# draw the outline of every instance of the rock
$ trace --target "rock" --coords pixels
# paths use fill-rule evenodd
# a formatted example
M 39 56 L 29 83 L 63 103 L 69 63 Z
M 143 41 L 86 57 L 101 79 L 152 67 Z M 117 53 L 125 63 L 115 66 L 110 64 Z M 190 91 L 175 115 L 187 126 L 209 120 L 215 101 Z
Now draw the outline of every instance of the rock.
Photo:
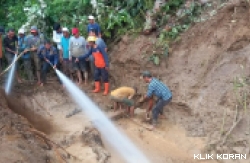
M 243 154 L 245 147 L 233 147 L 232 150 L 238 154 Z
M 238 163 L 249 163 L 250 161 L 250 159 L 245 159 L 247 160 L 241 159 L 243 160 L 238 160 L 237 159 Z
M 250 148 L 248 147 L 246 147 L 244 152 L 247 154 L 247 157 L 250 153 Z
M 237 163 L 233 160 L 222 160 L 221 159 L 222 163 Z

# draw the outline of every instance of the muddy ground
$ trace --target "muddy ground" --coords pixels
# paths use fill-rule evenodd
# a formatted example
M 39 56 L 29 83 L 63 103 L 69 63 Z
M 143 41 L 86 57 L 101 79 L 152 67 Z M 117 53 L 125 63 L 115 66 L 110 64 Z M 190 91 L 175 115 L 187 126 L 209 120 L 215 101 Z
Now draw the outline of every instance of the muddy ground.
M 35 130 L 42 130 L 47 133 L 46 137 L 57 144 L 54 148 L 58 150 L 62 148 L 66 150 L 71 156 L 66 162 L 78 163 L 79 162 L 98 163 L 98 154 L 94 152 L 98 145 L 89 142 L 94 139 L 82 134 L 87 128 L 92 126 L 90 121 L 86 115 L 81 112 L 71 117 L 66 117 L 76 108 L 78 108 L 66 94 L 56 81 L 43 88 L 35 88 L 24 85 L 19 86 L 12 97 L 16 102 L 19 100 L 25 103 L 25 109 L 21 109 L 25 112 L 29 111 L 29 114 L 23 115 L 31 119 L 30 126 L 27 130 L 31 128 Z M 139 121 L 133 121 L 126 117 L 118 117 L 113 120 L 117 127 L 129 137 L 136 146 L 145 153 L 151 162 L 163 163 L 167 162 L 190 163 L 196 163 L 193 159 L 193 153 L 200 153 L 204 147 L 206 138 L 196 138 L 186 137 L 184 128 L 162 119 L 159 130 L 153 132 L 145 129 L 145 122 L 141 122 L 144 118 L 144 111 L 138 109 L 136 113 L 136 119 Z M 1 153 L 0 155 L 1 161 L 17 162 L 32 162 L 38 158 L 41 158 L 36 162 L 46 162 L 45 158 L 47 156 L 46 152 L 51 152 L 43 149 L 40 149 L 44 151 L 35 150 L 40 147 L 34 146 L 32 147 L 28 146 L 23 149 L 16 148 L 18 149 L 13 152 L 12 149 L 7 148 L 5 149 L 6 153 Z M 121 158 L 118 153 L 102 140 L 104 146 L 102 150 L 108 158 L 106 162 L 113 163 L 125 163 Z M 111 116 L 115 114 L 111 110 L 107 110 L 106 106 L 110 104 L 106 97 L 89 93 L 89 96 L 92 97 L 99 106 L 106 111 L 107 116 Z M 3 135 L 4 140 L 14 146 L 19 146 L 19 141 L 30 141 L 28 137 L 27 139 L 21 137 L 18 141 L 14 141 L 6 135 Z M 25 134 L 23 133 L 27 131 L 22 128 L 18 128 L 16 133 L 12 133 L 16 137 L 20 136 L 17 133 Z M 27 120 L 25 118 L 13 122 L 14 124 L 18 124 L 24 121 L 28 124 Z M 9 161 L 7 153 L 16 153 L 20 154 L 10 157 L 13 159 Z M 22 152 L 32 151 L 32 149 L 38 153 L 32 153 L 32 156 Z M 12 113 L 12 118 L 7 117 L 4 119 L 10 119 L 9 122 L 18 115 Z M 87 92 L 91 91 L 91 86 L 82 88 Z M 67 158 L 63 150 L 61 152 L 62 158 Z M 40 115 L 43 115 L 43 119 L 40 120 Z M 32 121 L 33 117 L 34 118 L 39 120 Z M 53 162 L 64 162 L 57 160 Z M 31 91 L 24 91 L 22 90 L 33 90 Z M 36 143 L 36 139 L 32 141 Z M 42 127 L 47 125 L 47 128 Z M 21 95 L 19 91 L 22 91 Z
M 250 26 L 249 22 L 250 16 L 249 4 L 245 1 L 233 1 L 220 9 L 217 14 L 209 20 L 197 24 L 181 35 L 180 39 L 171 45 L 170 54 L 166 57 L 161 56 L 160 66 L 154 65 L 149 59 L 152 47 L 151 43 L 156 40 L 155 35 L 134 37 L 135 36 L 125 36 L 110 52 L 111 65 L 110 69 L 112 89 L 124 85 L 138 87 L 141 94 L 145 93 L 147 87 L 139 78 L 142 71 L 149 70 L 169 86 L 173 93 L 173 99 L 171 104 L 165 108 L 166 119 L 161 119 L 159 129 L 152 132 L 145 130 L 144 113 L 145 105 L 136 110 L 136 123 L 123 116 L 113 120 L 117 127 L 125 133 L 148 157 L 152 162 L 161 163 L 185 163 L 200 162 L 193 159 L 193 154 L 202 152 L 221 153 L 245 153 L 249 155 L 250 130 L 249 113 L 249 104 L 248 100 L 249 95 L 247 82 L 242 88 L 235 87 L 234 81 L 237 76 L 243 81 L 247 81 L 249 76 Z M 7 99 L 1 92 L 0 125 L 0 163 L 35 162 L 84 162 L 93 163 L 98 162 L 99 157 L 96 147 L 100 148 L 108 160 L 105 162 L 118 163 L 123 162 L 117 153 L 103 141 L 104 146 L 99 146 L 84 137 L 81 133 L 92 124 L 83 112 L 68 118 L 64 117 L 77 107 L 53 77 L 50 83 L 42 89 L 34 86 L 21 85 L 15 86 L 12 97 Z M 81 88 L 110 116 L 114 114 L 110 108 L 110 102 L 108 98 L 98 94 L 92 94 L 90 85 Z M 25 110 L 20 112 L 12 103 L 15 98 L 20 100 L 24 104 L 17 103 L 20 109 Z M 227 163 L 233 160 L 223 160 Z M 216 161 L 210 159 L 211 163 Z M 43 135 L 39 132 L 47 134 Z

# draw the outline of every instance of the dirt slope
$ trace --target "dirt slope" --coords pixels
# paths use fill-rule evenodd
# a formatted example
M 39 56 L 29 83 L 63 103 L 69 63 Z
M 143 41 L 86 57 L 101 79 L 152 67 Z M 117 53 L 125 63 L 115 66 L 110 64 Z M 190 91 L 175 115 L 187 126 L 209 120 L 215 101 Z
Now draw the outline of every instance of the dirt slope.
M 10 104 L 3 91 L 1 89 L 0 94 L 0 141 L 0 163 L 45 163 L 62 162 L 62 160 L 70 161 L 69 155 L 64 151 L 57 147 L 57 145 L 50 141 L 46 135 L 42 131 L 38 131 L 34 126 L 41 130 L 47 128 L 47 129 L 43 131 L 48 133 L 51 128 L 51 124 L 49 123 L 48 119 L 42 118 L 38 115 L 34 114 L 27 114 L 27 113 L 31 113 L 29 109 L 24 107 L 17 99 L 12 98 L 10 103 L 15 103 L 16 106 Z M 24 117 L 13 112 L 12 110 L 21 110 L 22 112 L 26 112 L 26 117 L 31 120 L 30 122 Z M 43 125 L 47 127 L 38 127 Z M 37 120 L 32 121 L 33 118 Z
M 198 23 L 182 35 L 180 40 L 171 45 L 172 51 L 167 59 L 161 58 L 161 64 L 158 68 L 148 61 L 149 55 L 144 53 L 151 48 L 150 42 L 155 41 L 155 36 L 146 37 L 142 36 L 135 39 L 131 37 L 125 37 L 118 45 L 111 54 L 111 59 L 112 67 L 111 71 L 112 75 L 115 79 L 117 85 L 126 85 L 131 86 L 136 85 L 140 87 L 140 93 L 145 92 L 146 86 L 139 78 L 140 71 L 149 70 L 157 77 L 164 81 L 171 89 L 173 93 L 173 103 L 168 107 L 170 111 L 167 114 L 169 121 L 183 125 L 187 130 L 189 135 L 196 136 L 211 136 L 212 141 L 220 139 L 220 132 L 225 111 L 226 111 L 224 131 L 227 131 L 232 126 L 235 113 L 235 107 L 236 103 L 235 94 L 233 91 L 233 79 L 242 75 L 242 69 L 240 65 L 244 66 L 244 72 L 247 77 L 250 73 L 249 68 L 250 35 L 249 10 L 249 6 L 245 1 L 239 2 L 233 0 L 234 4 L 229 4 L 219 10 L 217 15 L 210 20 L 203 23 Z M 244 114 L 243 119 L 232 133 L 232 137 L 236 142 L 239 140 L 249 142 L 246 131 L 249 131 L 248 120 Z M 246 107 L 249 109 L 248 102 Z M 247 116 L 250 113 L 246 112 Z M 143 47 L 142 51 L 139 50 Z

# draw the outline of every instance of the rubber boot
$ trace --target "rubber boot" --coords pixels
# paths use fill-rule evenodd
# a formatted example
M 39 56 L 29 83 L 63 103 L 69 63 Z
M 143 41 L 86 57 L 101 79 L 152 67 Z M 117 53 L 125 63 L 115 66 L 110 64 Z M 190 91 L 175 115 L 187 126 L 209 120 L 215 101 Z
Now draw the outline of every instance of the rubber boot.
M 104 96 L 108 95 L 109 91 L 109 83 L 104 83 L 104 90 L 105 88 L 103 95 L 106 95 Z
M 100 90 L 100 82 L 98 81 L 96 82 L 95 83 L 95 89 L 91 92 L 95 93 L 98 93 Z

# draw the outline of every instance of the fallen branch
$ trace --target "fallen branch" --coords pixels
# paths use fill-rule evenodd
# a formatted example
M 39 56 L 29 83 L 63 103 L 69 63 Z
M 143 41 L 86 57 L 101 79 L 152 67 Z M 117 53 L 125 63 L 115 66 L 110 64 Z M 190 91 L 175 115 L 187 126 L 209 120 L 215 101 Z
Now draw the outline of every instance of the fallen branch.
M 65 149 L 61 146 L 55 142 L 51 140 L 43 133 L 39 131 L 32 129 L 27 130 L 32 132 L 33 132 L 33 133 L 38 135 L 40 137 L 44 139 L 44 141 L 50 142 L 53 147 L 53 145 L 56 146 L 58 148 L 62 149 L 68 156 L 73 158 L 78 159 L 76 156 L 74 156 L 68 152 L 65 150 L 67 149 Z
M 240 118 L 235 122 L 233 124 L 229 131 L 226 133 L 224 139 L 223 137 L 222 145 L 224 145 L 228 137 L 231 133 L 233 130 L 238 124 L 242 119 L 242 117 Z
M 226 116 L 226 109 L 228 108 L 225 108 L 224 111 L 222 124 L 221 129 L 220 138 L 219 138 L 220 140 L 224 132 L 224 128 Z M 237 107 L 237 106 L 236 105 L 236 107 Z
M 96 128 L 92 127 L 86 127 L 84 131 L 82 133 L 83 138 L 84 142 L 88 144 L 88 145 L 92 147 L 92 150 L 97 156 L 98 163 L 107 163 L 109 159 L 110 155 L 111 156 L 109 152 L 105 149 L 102 141 L 101 136 L 99 132 Z

